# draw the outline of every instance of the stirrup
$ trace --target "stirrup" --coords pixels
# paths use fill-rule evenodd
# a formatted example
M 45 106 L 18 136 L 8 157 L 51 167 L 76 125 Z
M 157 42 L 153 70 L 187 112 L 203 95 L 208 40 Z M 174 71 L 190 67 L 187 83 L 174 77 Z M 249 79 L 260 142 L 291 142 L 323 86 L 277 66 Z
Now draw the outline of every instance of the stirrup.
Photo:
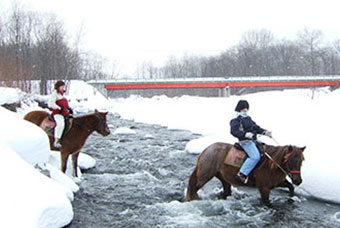
M 238 172 L 236 176 L 238 180 L 245 184 L 249 183 L 248 182 L 248 176 L 246 176 L 243 174 L 239 172 Z
M 56 139 L 53 146 L 58 149 L 60 149 L 62 146 L 59 139 Z

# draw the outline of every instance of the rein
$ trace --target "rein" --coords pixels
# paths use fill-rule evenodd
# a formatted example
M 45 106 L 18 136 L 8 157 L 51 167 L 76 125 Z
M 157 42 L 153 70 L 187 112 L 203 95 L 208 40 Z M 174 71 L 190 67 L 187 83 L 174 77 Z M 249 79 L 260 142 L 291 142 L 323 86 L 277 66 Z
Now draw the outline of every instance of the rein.
M 289 172 L 288 172 L 284 169 L 283 169 L 281 165 L 277 162 L 266 152 L 263 153 L 279 168 L 286 176 L 288 176 L 291 180 L 292 178 L 292 174 L 299 174 L 302 172 L 298 170 L 289 170 Z M 268 138 L 270 138 L 278 145 L 280 144 L 275 139 L 275 137 L 274 139 L 271 135 L 271 137 Z M 288 160 L 289 159 L 284 160 L 283 164 L 285 164 L 289 161 Z
M 267 156 L 265 157 L 267 157 L 281 170 L 284 174 L 290 178 L 290 183 L 293 184 L 292 179 L 292 174 L 301 174 L 301 171 L 300 170 L 288 170 L 288 172 L 277 162 L 266 152 L 263 153 Z M 289 161 L 288 160 L 289 159 L 284 160 L 283 164 L 285 164 Z M 287 168 L 289 169 L 289 167 Z
M 288 172 L 282 168 L 282 166 L 277 162 L 266 152 L 263 153 L 279 168 L 283 173 L 291 178 L 291 174 L 299 172 L 297 173 L 300 173 L 300 171 L 292 171 Z M 286 163 L 289 161 L 285 160 L 284 163 Z

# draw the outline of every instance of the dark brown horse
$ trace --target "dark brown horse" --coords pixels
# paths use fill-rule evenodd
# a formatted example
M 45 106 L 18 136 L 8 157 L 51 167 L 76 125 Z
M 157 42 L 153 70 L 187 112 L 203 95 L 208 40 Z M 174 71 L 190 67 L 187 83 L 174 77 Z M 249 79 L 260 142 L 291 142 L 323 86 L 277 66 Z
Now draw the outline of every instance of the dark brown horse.
M 65 173 L 67 166 L 67 162 L 70 154 L 72 155 L 73 171 L 73 176 L 78 177 L 77 169 L 78 157 L 81 149 L 84 145 L 89 135 L 90 135 L 95 131 L 102 135 L 102 136 L 106 136 L 110 134 L 110 130 L 107 125 L 106 120 L 107 112 L 98 112 L 96 109 L 94 113 L 78 117 L 73 118 L 72 125 L 69 130 L 67 130 L 61 140 L 62 147 L 58 149 L 53 146 L 54 140 L 53 134 L 48 134 L 50 143 L 51 150 L 59 150 L 61 153 L 61 170 Z M 55 126 L 55 123 L 48 118 L 48 113 L 44 111 L 32 111 L 25 115 L 24 119 L 29 121 L 39 126 L 45 131 Z
M 222 183 L 224 192 L 222 197 L 225 199 L 227 196 L 231 195 L 231 185 L 239 185 L 257 187 L 264 202 L 269 202 L 269 195 L 272 188 L 279 187 L 289 187 L 291 194 L 294 188 L 289 182 L 285 180 L 287 175 L 291 177 L 293 184 L 298 185 L 302 183 L 300 168 L 304 159 L 303 152 L 305 148 L 300 148 L 293 146 L 283 146 L 277 147 L 265 145 L 263 146 L 263 150 L 269 154 L 272 160 L 266 156 L 263 157 L 252 173 L 254 180 L 250 180 L 246 185 L 240 182 L 236 177 L 239 168 L 229 165 L 224 163 L 227 153 L 234 145 L 223 143 L 214 143 L 205 149 L 198 158 L 197 164 L 195 169 L 190 177 L 187 192 L 186 200 L 189 201 L 199 199 L 197 192 L 203 186 L 214 177 L 218 178 Z

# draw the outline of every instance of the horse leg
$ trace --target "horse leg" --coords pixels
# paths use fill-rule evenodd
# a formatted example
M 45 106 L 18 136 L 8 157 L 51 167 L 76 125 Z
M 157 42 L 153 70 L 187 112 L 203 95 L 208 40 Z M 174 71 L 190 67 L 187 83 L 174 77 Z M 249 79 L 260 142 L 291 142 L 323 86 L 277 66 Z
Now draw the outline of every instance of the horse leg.
M 218 178 L 221 182 L 223 187 L 223 191 L 224 190 L 222 195 L 222 199 L 226 199 L 229 196 L 231 196 L 231 185 L 227 182 L 225 180 L 222 175 L 218 172 L 216 176 L 216 178 Z
M 208 182 L 216 175 L 216 173 L 210 169 L 211 170 L 207 169 L 211 167 L 209 167 L 204 165 L 197 165 L 195 169 L 190 177 L 187 192 L 187 201 L 195 200 L 199 199 L 198 194 L 197 196 L 197 191 L 201 188 Z
M 289 189 L 289 196 L 292 197 L 294 196 L 294 187 L 291 183 L 286 180 L 282 182 L 278 187 L 285 187 Z
M 61 170 L 64 174 L 66 172 L 67 164 L 68 159 L 69 155 L 66 151 L 61 150 Z
M 263 202 L 266 204 L 270 202 L 269 200 L 270 190 L 268 187 L 261 187 L 263 188 L 259 188 L 260 194 Z
M 74 177 L 78 177 L 77 166 L 78 168 L 77 162 L 78 164 L 78 159 L 79 153 L 81 151 L 79 151 L 75 153 L 73 153 L 71 159 L 72 157 L 73 171 L 73 175 Z
M 191 175 L 189 181 L 187 191 L 186 197 L 186 201 L 197 200 L 199 199 L 197 192 L 199 189 L 197 185 L 197 168 L 195 168 L 195 169 Z

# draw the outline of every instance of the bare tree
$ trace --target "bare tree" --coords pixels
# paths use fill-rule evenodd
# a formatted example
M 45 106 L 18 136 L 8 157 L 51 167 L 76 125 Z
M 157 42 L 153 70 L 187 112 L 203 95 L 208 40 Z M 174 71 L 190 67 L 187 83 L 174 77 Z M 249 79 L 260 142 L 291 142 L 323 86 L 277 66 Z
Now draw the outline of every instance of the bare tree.
M 83 61 L 83 71 L 82 76 L 83 74 L 83 79 L 87 80 L 94 79 L 96 80 L 105 79 L 109 76 L 103 72 L 106 72 L 106 68 L 107 64 L 107 59 L 94 52 L 91 52 L 84 54 Z
M 323 44 L 322 33 L 318 30 L 310 30 L 306 29 L 299 33 L 299 39 L 295 40 L 275 40 L 273 35 L 268 30 L 252 30 L 244 34 L 238 45 L 234 46 L 217 56 L 203 57 L 185 55 L 181 58 L 170 57 L 160 71 L 164 77 L 186 77 L 199 76 L 203 77 L 220 76 L 245 76 L 268 75 L 296 75 L 339 74 L 340 62 L 340 41 L 334 41 L 332 48 Z
M 340 57 L 340 39 L 337 40 L 333 42 L 333 46 L 337 55 Z
M 273 69 L 271 74 L 274 75 L 291 75 L 298 74 L 299 69 L 298 69 L 300 64 L 299 64 L 301 53 L 301 52 L 298 46 L 292 41 L 286 40 L 284 39 L 277 42 L 277 43 L 273 45 L 271 50 L 272 58 L 274 61 L 272 63 Z
M 309 66 L 310 72 L 311 75 L 315 75 L 319 74 L 318 69 L 319 68 L 318 63 L 318 59 L 320 52 L 320 46 L 322 42 L 323 38 L 323 33 L 319 30 L 311 30 L 307 28 L 304 29 L 304 30 L 298 33 L 299 38 L 299 42 L 306 53 L 305 58 L 304 58 L 306 62 Z

